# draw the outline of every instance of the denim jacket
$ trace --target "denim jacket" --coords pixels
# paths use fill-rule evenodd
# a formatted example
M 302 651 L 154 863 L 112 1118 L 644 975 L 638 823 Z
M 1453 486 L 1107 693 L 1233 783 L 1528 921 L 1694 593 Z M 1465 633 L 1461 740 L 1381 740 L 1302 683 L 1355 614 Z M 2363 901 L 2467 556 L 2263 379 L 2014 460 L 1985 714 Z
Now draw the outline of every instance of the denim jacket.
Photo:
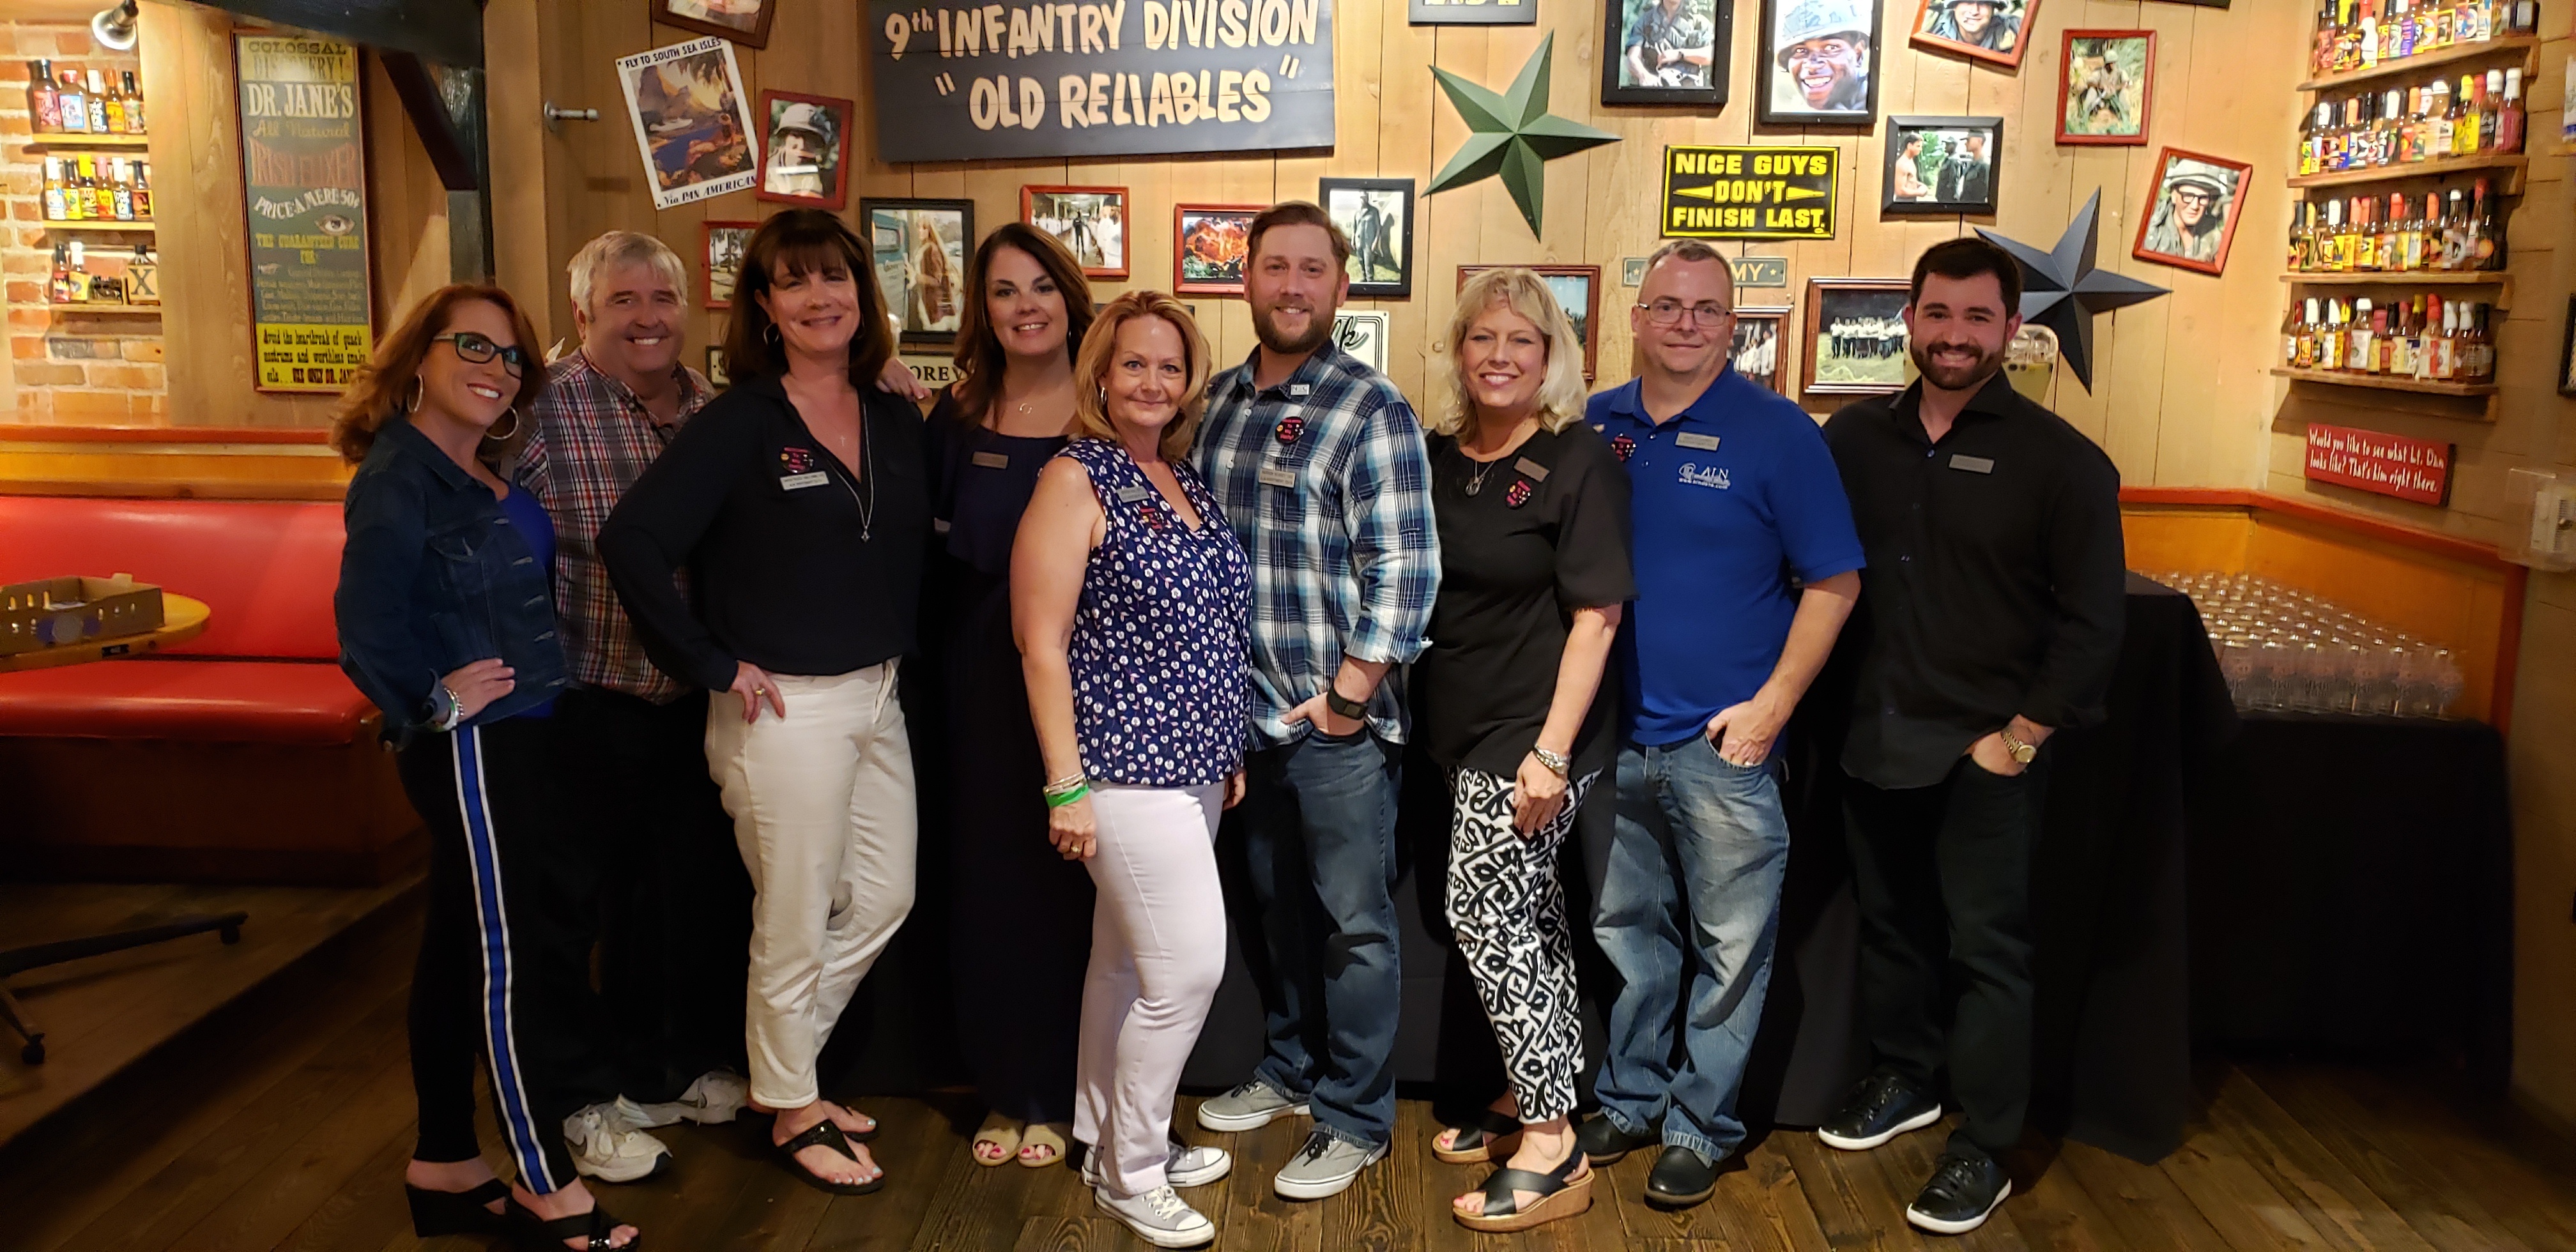
M 344 672 L 384 713 L 384 738 L 399 747 L 433 721 L 432 699 L 443 676 L 473 661 L 497 657 L 514 670 L 514 688 L 465 723 L 479 726 L 507 718 L 557 696 L 566 683 L 567 670 L 557 634 L 549 580 L 491 492 L 406 421 L 396 420 L 380 428 L 343 501 L 346 538 L 334 604 Z

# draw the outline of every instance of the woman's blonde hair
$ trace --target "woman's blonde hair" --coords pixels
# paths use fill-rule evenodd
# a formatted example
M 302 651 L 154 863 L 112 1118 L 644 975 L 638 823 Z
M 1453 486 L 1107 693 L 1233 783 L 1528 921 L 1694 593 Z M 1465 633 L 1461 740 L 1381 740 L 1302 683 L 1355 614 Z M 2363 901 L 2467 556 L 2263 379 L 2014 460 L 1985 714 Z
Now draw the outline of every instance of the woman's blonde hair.
M 1188 453 L 1204 411 L 1206 386 L 1211 372 L 1211 349 L 1185 306 L 1167 293 L 1145 290 L 1123 294 L 1104 308 L 1084 335 L 1075 368 L 1076 403 L 1075 426 L 1079 435 L 1117 441 L 1118 436 L 1106 411 L 1105 386 L 1120 329 L 1129 321 L 1151 317 L 1166 321 L 1181 333 L 1188 379 L 1177 417 L 1165 427 L 1158 443 L 1161 457 L 1178 461 Z
M 1470 278 L 1460 292 L 1448 332 L 1447 345 L 1451 363 L 1450 396 L 1439 412 L 1428 416 L 1423 425 L 1430 433 L 1457 436 L 1467 429 L 1471 402 L 1461 347 L 1475 321 L 1499 304 L 1535 324 L 1547 347 L 1547 368 L 1537 397 L 1539 422 L 1549 433 L 1559 432 L 1583 419 L 1588 398 L 1582 372 L 1583 348 L 1566 316 L 1541 276 L 1525 267 L 1502 267 L 1478 272 Z

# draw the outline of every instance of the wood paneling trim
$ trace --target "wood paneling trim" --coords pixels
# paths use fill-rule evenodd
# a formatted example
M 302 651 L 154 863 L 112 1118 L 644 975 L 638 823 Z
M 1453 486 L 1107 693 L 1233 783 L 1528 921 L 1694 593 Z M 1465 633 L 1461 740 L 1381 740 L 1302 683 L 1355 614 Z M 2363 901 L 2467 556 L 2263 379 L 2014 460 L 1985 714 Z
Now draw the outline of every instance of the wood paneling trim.
M 2494 546 L 2278 494 L 2238 488 L 2127 486 L 2120 490 L 2123 505 L 2214 506 L 2235 507 L 2274 512 L 2345 529 L 2373 539 L 2433 553 L 2454 560 L 2502 572 L 2522 569 L 2500 558 Z
M 68 426 L 17 423 L 0 425 L 0 442 L 202 444 L 327 444 L 328 430 L 229 427 Z

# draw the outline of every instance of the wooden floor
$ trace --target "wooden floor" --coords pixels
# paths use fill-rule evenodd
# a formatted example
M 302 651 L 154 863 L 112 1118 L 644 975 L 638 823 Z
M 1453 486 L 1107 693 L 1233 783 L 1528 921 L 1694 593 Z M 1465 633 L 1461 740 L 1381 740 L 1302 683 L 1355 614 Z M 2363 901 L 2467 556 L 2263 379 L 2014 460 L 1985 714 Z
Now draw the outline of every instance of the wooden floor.
M 308 965 L 0 1151 L 0 1250 L 404 1252 L 425 1246 L 409 1234 L 398 1181 L 413 1135 L 403 1024 L 409 942 L 399 936 Z M 2180 1152 L 2149 1168 L 2074 1143 L 2015 1161 L 2019 1191 L 1983 1232 L 1947 1243 L 1960 1249 L 2576 1249 L 2576 1149 L 2508 1113 L 2466 1111 L 2441 1095 L 2439 1081 L 2356 1068 L 2260 1063 L 2205 1071 L 2206 1113 Z M 1236 1176 L 1190 1196 L 1221 1221 L 1220 1248 L 1245 1252 L 1493 1252 L 1522 1247 L 1577 1252 L 1921 1247 L 1900 1216 L 1941 1141 L 1919 1133 L 1871 1154 L 1835 1154 L 1804 1133 L 1776 1132 L 1758 1143 L 1705 1207 L 1668 1215 L 1637 1202 L 1652 1160 L 1642 1154 L 1613 1167 L 1591 1213 L 1523 1237 L 1472 1236 L 1444 1217 L 1445 1198 L 1476 1183 L 1481 1171 L 1433 1161 L 1425 1105 L 1403 1104 L 1397 1153 L 1350 1192 L 1322 1203 L 1283 1203 L 1267 1184 L 1301 1137 L 1302 1121 L 1235 1137 Z M 973 1115 L 959 1101 L 862 1100 L 886 1125 L 876 1149 L 894 1182 L 879 1196 L 833 1199 L 791 1181 L 736 1126 L 670 1129 L 677 1167 L 660 1181 L 601 1189 L 614 1211 L 646 1228 L 649 1249 L 846 1249 L 855 1252 L 1070 1252 L 1144 1247 L 1094 1210 L 1069 1169 L 978 1168 L 964 1150 Z M 441 1240 L 439 1252 L 469 1252 L 474 1241 Z

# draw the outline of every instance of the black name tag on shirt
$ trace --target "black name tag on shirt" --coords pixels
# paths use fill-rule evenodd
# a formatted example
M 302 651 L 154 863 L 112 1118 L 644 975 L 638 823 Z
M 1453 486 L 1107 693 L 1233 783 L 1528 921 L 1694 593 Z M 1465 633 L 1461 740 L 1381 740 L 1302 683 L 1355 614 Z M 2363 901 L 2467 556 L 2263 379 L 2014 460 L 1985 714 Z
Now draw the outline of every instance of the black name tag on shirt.
M 1007 469 L 1011 461 L 1006 453 L 986 451 L 980 451 L 972 454 L 970 459 L 973 467 L 989 469 Z
M 1953 469 L 1982 474 L 1992 474 L 1995 462 L 1990 458 L 1974 457 L 1961 454 L 1954 454 L 1950 463 Z
M 1526 457 L 1516 459 L 1515 469 L 1521 474 L 1526 476 L 1534 482 L 1543 483 L 1549 475 L 1550 469 Z

